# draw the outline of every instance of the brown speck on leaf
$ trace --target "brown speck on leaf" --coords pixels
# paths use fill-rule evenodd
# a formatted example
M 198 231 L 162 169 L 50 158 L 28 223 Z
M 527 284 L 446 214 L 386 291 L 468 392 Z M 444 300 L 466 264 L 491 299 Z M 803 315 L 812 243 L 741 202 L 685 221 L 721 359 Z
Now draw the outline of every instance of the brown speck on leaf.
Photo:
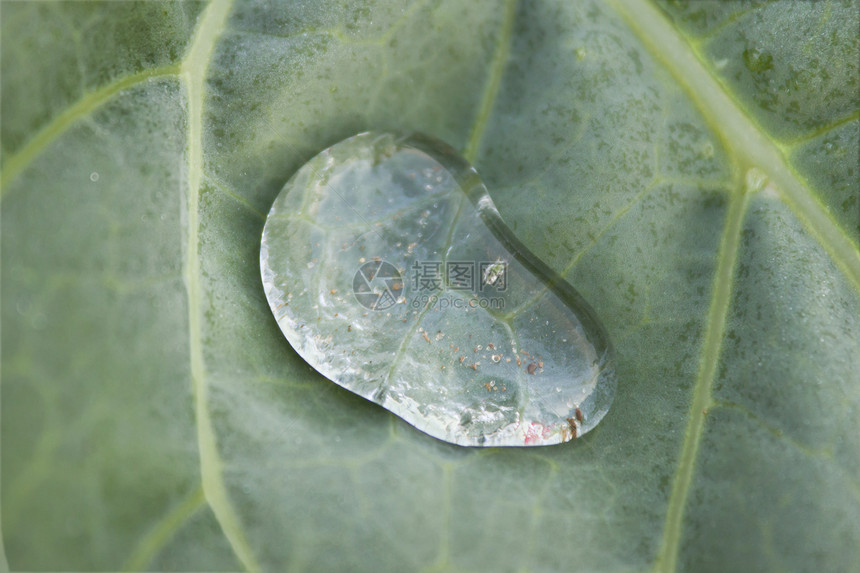
M 537 370 L 537 365 L 534 363 L 530 363 L 527 368 L 527 370 L 530 375 L 534 375 L 536 370 Z
M 432 343 L 426 332 L 422 332 L 422 335 L 426 342 L 427 341 L 428 343 Z
M 575 410 L 575 417 L 578 422 L 582 422 L 583 420 L 583 415 L 581 410 L 578 406 Z
M 568 418 L 566 419 L 569 425 L 572 434 L 572 438 L 576 438 L 577 436 L 577 428 L 576 421 L 572 418 Z

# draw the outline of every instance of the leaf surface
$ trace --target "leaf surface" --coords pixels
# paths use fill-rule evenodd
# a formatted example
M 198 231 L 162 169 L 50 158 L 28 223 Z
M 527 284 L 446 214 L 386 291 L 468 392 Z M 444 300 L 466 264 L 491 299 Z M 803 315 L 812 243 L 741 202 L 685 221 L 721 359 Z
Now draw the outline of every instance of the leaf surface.
M 858 2 L 697 2 L 628 0 L 520 2 L 215 2 L 210 3 L 2 3 L 2 77 L 2 532 L 8 566 L 15 570 L 323 570 L 594 571 L 855 570 L 860 562 L 860 286 Z M 364 129 L 425 131 L 460 148 L 481 173 L 503 217 L 527 246 L 580 290 L 606 324 L 618 354 L 619 388 L 612 409 L 597 429 L 568 445 L 524 450 L 459 448 L 427 437 L 380 408 L 323 379 L 295 354 L 280 333 L 263 297 L 258 262 L 263 216 L 290 174 L 322 148 Z

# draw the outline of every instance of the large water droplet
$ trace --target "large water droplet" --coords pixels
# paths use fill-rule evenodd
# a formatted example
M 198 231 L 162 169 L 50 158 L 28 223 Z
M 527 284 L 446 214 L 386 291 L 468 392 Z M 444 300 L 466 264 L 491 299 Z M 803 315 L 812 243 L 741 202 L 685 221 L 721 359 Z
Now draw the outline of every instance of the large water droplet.
M 266 296 L 281 329 L 292 346 L 314 368 L 334 382 L 385 407 L 419 429 L 442 440 L 468 446 L 550 445 L 567 441 L 592 429 L 608 411 L 617 384 L 609 339 L 590 307 L 569 284 L 528 251 L 506 227 L 475 170 L 449 146 L 425 136 L 362 133 L 328 148 L 309 161 L 291 178 L 274 202 L 262 236 L 261 267 Z

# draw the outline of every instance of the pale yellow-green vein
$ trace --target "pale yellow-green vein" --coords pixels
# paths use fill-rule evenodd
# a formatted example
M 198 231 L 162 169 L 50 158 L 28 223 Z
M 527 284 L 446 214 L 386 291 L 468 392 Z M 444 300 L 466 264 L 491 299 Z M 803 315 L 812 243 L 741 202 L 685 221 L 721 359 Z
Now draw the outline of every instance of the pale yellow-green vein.
M 144 569 L 183 525 L 206 503 L 202 486 L 198 486 L 156 524 L 150 530 L 139 542 L 122 568 L 123 571 L 139 571 Z
M 818 138 L 825 136 L 834 131 L 850 123 L 860 120 L 860 111 L 856 111 L 847 116 L 822 126 L 803 135 L 783 142 L 781 146 L 783 150 L 791 150 Z
M 193 42 L 180 70 L 188 91 L 188 185 L 185 277 L 188 301 L 190 365 L 192 383 L 195 397 L 195 409 L 203 491 L 226 537 L 240 562 L 248 571 L 259 571 L 260 567 L 244 533 L 223 479 L 223 464 L 218 450 L 217 441 L 209 410 L 207 380 L 202 344 L 202 295 L 200 282 L 199 245 L 199 198 L 203 177 L 203 110 L 206 73 L 218 38 L 224 29 L 231 6 L 231 0 L 214 0 L 204 12 Z
M 711 302 L 705 330 L 700 363 L 694 387 L 685 431 L 667 509 L 661 546 L 654 565 L 654 572 L 673 572 L 677 570 L 677 560 L 682 540 L 684 511 L 692 482 L 705 422 L 705 412 L 711 401 L 713 382 L 716 375 L 731 299 L 734 275 L 748 200 L 748 194 L 734 194 L 730 200 L 719 251 L 716 272 L 711 294 Z
M 76 123 L 80 119 L 87 116 L 119 93 L 152 78 L 174 75 L 180 70 L 178 64 L 145 70 L 119 78 L 115 81 L 83 95 L 80 99 L 57 116 L 47 124 L 18 151 L 4 162 L 0 182 L 0 197 L 5 197 L 8 192 L 10 183 L 49 145 Z
M 508 0 L 505 4 L 503 20 L 482 98 L 479 104 L 478 111 L 463 156 L 471 163 L 475 162 L 499 89 L 509 54 L 517 5 L 517 0 Z
M 450 461 L 441 463 L 443 475 L 442 479 L 443 495 L 443 507 L 440 509 L 443 517 L 443 524 L 441 532 L 439 552 L 435 561 L 422 569 L 422 573 L 435 573 L 449 570 L 451 566 L 450 561 L 450 536 L 453 526 L 451 522 L 453 485 L 453 467 Z
M 696 104 L 705 119 L 727 149 L 731 150 L 742 169 L 757 168 L 767 175 L 776 190 L 843 272 L 856 290 L 860 293 L 860 252 L 846 233 L 831 216 L 819 198 L 791 166 L 778 146 L 744 110 L 723 83 L 710 72 L 696 46 L 689 43 L 680 35 L 657 7 L 647 0 L 607 0 L 612 4 L 649 51 L 667 68 Z

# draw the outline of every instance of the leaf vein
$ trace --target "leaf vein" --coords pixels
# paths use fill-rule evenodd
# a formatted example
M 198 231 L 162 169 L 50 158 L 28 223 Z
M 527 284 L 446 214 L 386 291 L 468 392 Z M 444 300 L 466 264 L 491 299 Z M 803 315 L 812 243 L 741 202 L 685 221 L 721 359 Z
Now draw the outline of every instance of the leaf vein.
M 516 12 L 517 0 L 507 0 L 505 7 L 505 13 L 495 52 L 493 56 L 485 88 L 471 133 L 464 152 L 464 156 L 473 166 L 488 123 L 495 100 L 497 96 L 509 53 L 513 32 L 513 25 Z
M 0 199 L 4 198 L 9 190 L 8 185 L 30 165 L 42 151 L 74 125 L 80 119 L 86 116 L 121 92 L 151 79 L 175 75 L 179 72 L 179 65 L 170 65 L 162 67 L 145 70 L 119 79 L 83 95 L 80 99 L 57 116 L 47 124 L 18 151 L 5 161 L 0 179 Z
M 144 569 L 179 529 L 193 517 L 198 510 L 206 504 L 202 486 L 198 486 L 177 505 L 161 518 L 139 542 L 122 568 L 123 571 L 139 571 Z
M 689 414 L 677 467 L 667 509 L 661 547 L 654 564 L 653 570 L 671 572 L 677 570 L 677 560 L 681 542 L 685 507 L 693 479 L 699 448 L 705 425 L 705 411 L 711 403 L 713 382 L 717 372 L 731 299 L 734 275 L 741 239 L 744 218 L 747 208 L 749 195 L 732 195 L 723 232 L 712 293 L 712 300 L 704 335 L 701 360 L 697 377 L 694 385 Z
M 828 253 L 857 291 L 860 292 L 860 252 L 846 233 L 826 210 L 807 184 L 789 164 L 778 146 L 747 114 L 721 81 L 713 76 L 702 63 L 699 51 L 679 35 L 660 10 L 644 0 L 607 0 L 612 4 L 648 50 L 671 72 L 680 85 L 684 87 L 713 131 L 720 136 L 727 150 L 732 148 L 740 169 L 758 168 L 768 175 L 782 198 L 808 230 Z
M 260 568 L 243 532 L 222 477 L 222 461 L 218 452 L 217 441 L 208 406 L 208 390 L 202 344 L 202 313 L 199 254 L 199 201 L 203 176 L 203 104 L 206 73 L 217 41 L 224 28 L 231 8 L 232 0 L 214 0 L 205 10 L 191 46 L 180 69 L 188 90 L 188 185 L 185 278 L 187 294 L 191 382 L 195 397 L 195 412 L 203 491 L 227 539 L 240 562 L 248 571 L 259 571 Z

